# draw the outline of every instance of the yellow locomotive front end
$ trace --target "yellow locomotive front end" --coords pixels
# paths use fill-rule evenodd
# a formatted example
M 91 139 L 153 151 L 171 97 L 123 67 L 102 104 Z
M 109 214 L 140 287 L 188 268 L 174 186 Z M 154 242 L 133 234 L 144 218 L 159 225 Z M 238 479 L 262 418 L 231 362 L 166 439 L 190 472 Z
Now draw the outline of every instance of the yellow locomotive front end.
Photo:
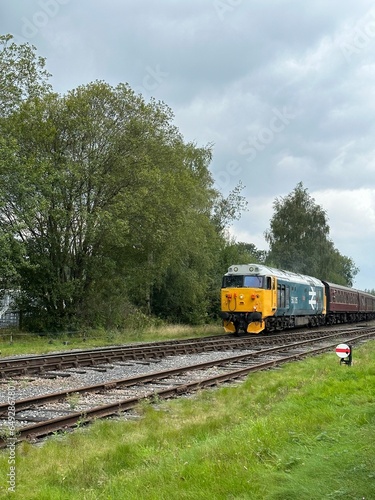
M 225 331 L 238 334 L 242 332 L 256 334 L 260 333 L 266 329 L 265 319 L 275 314 L 276 308 L 277 292 L 276 294 L 277 285 L 276 278 L 272 276 L 266 276 L 262 271 L 262 266 L 253 264 L 247 265 L 239 265 L 231 266 L 228 271 L 224 276 L 221 291 L 221 315 Z

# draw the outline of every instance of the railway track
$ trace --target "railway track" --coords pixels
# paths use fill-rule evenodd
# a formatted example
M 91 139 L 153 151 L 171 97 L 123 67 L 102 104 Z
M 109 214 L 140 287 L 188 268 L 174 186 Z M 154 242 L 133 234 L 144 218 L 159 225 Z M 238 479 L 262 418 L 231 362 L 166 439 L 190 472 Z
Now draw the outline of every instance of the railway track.
M 223 357 L 223 358 L 141 375 L 122 379 L 111 380 L 98 384 L 76 387 L 72 389 L 13 401 L 16 426 L 15 440 L 19 441 L 27 439 L 32 440 L 50 433 L 84 424 L 96 418 L 119 414 L 135 407 L 143 400 L 148 399 L 154 400 L 170 398 L 199 389 L 242 378 L 251 372 L 271 368 L 277 365 L 334 349 L 337 343 L 344 342 L 354 344 L 375 337 L 375 328 L 369 328 L 358 331 L 347 333 L 331 332 L 312 339 L 295 340 L 295 334 L 293 341 L 275 346 L 255 346 L 246 353 Z M 0 428 L 5 428 L 9 403 L 2 403 L 0 407 Z M 0 439 L 0 447 L 7 447 L 8 437 L 2 432 Z M 75 397 L 75 409 L 71 404 L 71 399 Z
M 106 363 L 134 360 L 160 359 L 167 356 L 215 351 L 221 351 L 237 349 L 246 349 L 256 345 L 269 345 L 291 341 L 295 339 L 318 337 L 324 332 L 340 331 L 340 327 L 326 329 L 296 331 L 274 335 L 236 337 L 229 335 L 192 339 L 130 345 L 116 346 L 39 355 L 22 356 L 0 359 L 0 378 L 10 378 L 22 375 L 39 375 L 54 371 L 60 371 L 66 369 L 90 366 L 92 367 Z M 348 330 L 347 326 L 345 331 L 356 331 L 359 327 L 353 327 Z

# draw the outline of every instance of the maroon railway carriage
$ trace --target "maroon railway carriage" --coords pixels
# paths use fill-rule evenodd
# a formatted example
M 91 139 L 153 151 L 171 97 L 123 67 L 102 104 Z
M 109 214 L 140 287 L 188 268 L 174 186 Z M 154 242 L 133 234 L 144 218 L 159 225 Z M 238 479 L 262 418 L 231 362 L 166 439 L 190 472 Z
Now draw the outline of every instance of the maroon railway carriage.
M 338 285 L 323 281 L 325 287 L 327 304 L 326 307 L 327 318 L 326 322 L 329 324 L 343 323 L 374 319 L 375 317 L 375 296 L 368 293 L 349 288 L 344 286 Z
M 364 292 L 359 292 L 360 307 L 360 311 L 366 313 L 366 319 L 374 319 L 375 315 L 375 296 L 371 294 Z

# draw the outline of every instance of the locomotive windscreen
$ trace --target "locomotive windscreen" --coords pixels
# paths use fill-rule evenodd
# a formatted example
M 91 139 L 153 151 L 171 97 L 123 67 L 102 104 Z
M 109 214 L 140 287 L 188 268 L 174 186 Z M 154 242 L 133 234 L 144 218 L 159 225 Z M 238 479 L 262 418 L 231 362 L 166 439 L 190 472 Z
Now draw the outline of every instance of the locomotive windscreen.
M 263 277 L 259 276 L 244 276 L 244 287 L 255 288 L 262 288 L 263 281 Z
M 237 288 L 241 287 L 254 288 L 262 288 L 263 282 L 263 277 L 259 276 L 228 275 L 223 277 L 223 283 L 222 288 Z

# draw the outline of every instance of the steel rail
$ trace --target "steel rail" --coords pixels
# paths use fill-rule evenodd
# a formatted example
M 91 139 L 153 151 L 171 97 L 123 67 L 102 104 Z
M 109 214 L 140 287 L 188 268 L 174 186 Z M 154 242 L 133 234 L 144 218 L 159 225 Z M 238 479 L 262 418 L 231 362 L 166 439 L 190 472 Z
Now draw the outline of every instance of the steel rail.
M 292 332 L 284 333 L 280 336 L 275 335 L 255 337 L 251 336 L 239 338 L 225 336 L 209 337 L 201 339 L 188 339 L 180 341 L 171 341 L 155 343 L 119 346 L 77 351 L 11 358 L 0 360 L 0 378 L 7 378 L 22 375 L 32 375 L 44 373 L 47 371 L 58 370 L 88 366 L 95 366 L 99 364 L 120 361 L 155 359 L 159 359 L 168 355 L 187 354 L 212 351 L 213 350 L 245 349 L 254 345 L 270 344 L 281 341 L 285 338 L 308 337 L 316 337 L 322 334 L 322 330 L 311 332 Z M 357 327 L 345 331 L 358 331 Z M 329 330 L 327 334 L 333 331 Z
M 331 334 L 328 336 L 324 336 L 317 339 L 311 339 L 273 347 L 254 352 L 204 362 L 170 369 L 121 379 L 117 379 L 87 386 L 83 386 L 76 388 L 18 400 L 13 403 L 16 411 L 24 410 L 29 408 L 64 399 L 73 394 L 83 394 L 93 392 L 98 392 L 123 387 L 127 387 L 162 379 L 188 371 L 193 371 L 237 362 L 252 359 L 284 350 L 288 350 L 308 344 L 315 343 L 319 341 L 327 340 L 328 338 L 337 337 L 337 334 Z M 8 403 L 0 403 L 0 418 L 6 415 Z M 347 341 L 351 342 L 366 337 L 370 334 L 365 334 Z
M 298 353 L 287 355 L 283 354 L 278 358 L 268 361 L 259 363 L 255 365 L 238 368 L 226 373 L 208 377 L 202 380 L 188 383 L 183 383 L 171 388 L 151 391 L 145 395 L 124 399 L 117 402 L 99 406 L 82 411 L 73 412 L 69 415 L 22 427 L 17 433 L 17 441 L 43 436 L 64 428 L 74 427 L 78 424 L 85 424 L 95 418 L 109 416 L 133 408 L 142 400 L 154 397 L 164 399 L 200 388 L 214 385 L 242 377 L 252 372 L 261 370 L 290 361 L 324 352 L 336 345 L 336 343 L 317 347 Z M 315 339 L 308 341 L 304 341 L 272 348 L 257 353 L 253 353 L 200 364 L 200 369 L 213 365 L 226 364 L 241 360 L 250 359 L 255 356 L 259 357 L 277 351 L 283 351 L 320 341 Z M 157 379 L 153 373 L 146 375 L 146 381 L 154 381 L 161 378 L 165 378 L 169 375 L 193 370 L 194 365 L 156 373 Z M 345 341 L 352 343 L 362 339 L 372 337 L 372 332 L 357 336 Z M 0 448 L 8 445 L 5 437 L 0 437 Z M 134 385 L 134 380 L 141 378 L 135 377 L 130 385 Z M 327 340 L 326 336 L 320 340 Z M 107 389 L 111 388 L 107 382 Z M 147 380 L 152 376 L 152 380 Z
M 161 343 L 157 345 L 133 346 L 128 345 L 119 347 L 100 349 L 85 351 L 49 354 L 16 358 L 9 358 L 0 360 L 0 377 L 12 376 L 43 373 L 47 371 L 74 368 L 81 366 L 94 366 L 98 364 L 107 363 L 118 361 L 124 361 L 146 359 L 159 359 L 168 355 L 187 354 L 216 350 L 226 350 L 235 348 L 244 348 L 248 343 L 250 339 L 235 340 L 217 337 L 215 340 L 196 340 L 182 343 L 178 341 L 172 345 L 169 343 L 165 344 Z

